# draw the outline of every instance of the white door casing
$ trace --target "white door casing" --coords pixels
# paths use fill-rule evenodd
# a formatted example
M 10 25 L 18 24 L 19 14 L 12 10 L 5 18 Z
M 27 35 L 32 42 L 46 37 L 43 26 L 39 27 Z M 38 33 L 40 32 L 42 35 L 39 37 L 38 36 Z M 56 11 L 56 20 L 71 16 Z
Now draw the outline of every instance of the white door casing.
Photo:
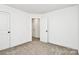
M 11 35 L 7 32 L 10 31 L 9 22 L 9 14 L 6 12 L 0 12 L 0 50 L 5 49 L 11 47 L 9 46 L 10 44 L 9 39 L 9 35 Z

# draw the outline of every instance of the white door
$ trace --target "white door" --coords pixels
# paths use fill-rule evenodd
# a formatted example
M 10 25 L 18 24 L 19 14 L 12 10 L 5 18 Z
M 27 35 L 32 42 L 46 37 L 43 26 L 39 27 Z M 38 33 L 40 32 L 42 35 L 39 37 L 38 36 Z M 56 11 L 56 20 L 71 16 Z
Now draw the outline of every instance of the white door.
M 0 50 L 4 49 L 9 48 L 9 33 L 8 35 L 9 27 L 9 17 L 8 13 L 4 12 L 0 12 Z
M 42 16 L 40 20 L 40 41 L 44 42 L 48 42 L 48 29 L 47 22 L 48 24 L 47 20 L 47 17 L 46 16 Z

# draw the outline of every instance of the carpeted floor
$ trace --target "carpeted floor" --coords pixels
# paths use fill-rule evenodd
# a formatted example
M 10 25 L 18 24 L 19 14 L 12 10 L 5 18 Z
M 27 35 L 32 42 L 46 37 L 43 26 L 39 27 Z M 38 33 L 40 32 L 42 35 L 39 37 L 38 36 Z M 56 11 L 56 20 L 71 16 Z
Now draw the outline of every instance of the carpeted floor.
M 77 55 L 78 53 L 78 51 L 73 49 L 63 47 L 55 45 L 56 44 L 51 44 L 38 41 L 40 40 L 38 39 L 33 38 L 33 41 L 31 42 L 26 43 L 15 47 L 11 48 L 1 51 L 0 50 L 0 55 Z

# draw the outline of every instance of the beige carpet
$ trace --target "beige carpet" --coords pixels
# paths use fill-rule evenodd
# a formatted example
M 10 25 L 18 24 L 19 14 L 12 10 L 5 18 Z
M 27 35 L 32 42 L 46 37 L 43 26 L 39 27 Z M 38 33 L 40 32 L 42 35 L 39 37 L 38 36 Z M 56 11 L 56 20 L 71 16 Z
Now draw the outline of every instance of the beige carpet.
M 39 39 L 35 39 L 35 37 L 32 42 L 30 42 L 20 45 L 16 47 L 11 48 L 1 51 L 0 50 L 0 55 L 77 55 L 78 53 L 78 51 L 73 49 L 63 47 L 52 44 L 41 42 L 40 43 Z

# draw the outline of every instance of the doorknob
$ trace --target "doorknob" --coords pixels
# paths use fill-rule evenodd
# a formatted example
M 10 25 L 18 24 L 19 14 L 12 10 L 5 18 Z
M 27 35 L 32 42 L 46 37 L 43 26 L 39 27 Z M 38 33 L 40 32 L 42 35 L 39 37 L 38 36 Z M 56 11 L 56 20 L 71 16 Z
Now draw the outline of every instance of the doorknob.
M 48 32 L 48 30 L 45 31 Z
M 10 33 L 10 31 L 7 32 Z

